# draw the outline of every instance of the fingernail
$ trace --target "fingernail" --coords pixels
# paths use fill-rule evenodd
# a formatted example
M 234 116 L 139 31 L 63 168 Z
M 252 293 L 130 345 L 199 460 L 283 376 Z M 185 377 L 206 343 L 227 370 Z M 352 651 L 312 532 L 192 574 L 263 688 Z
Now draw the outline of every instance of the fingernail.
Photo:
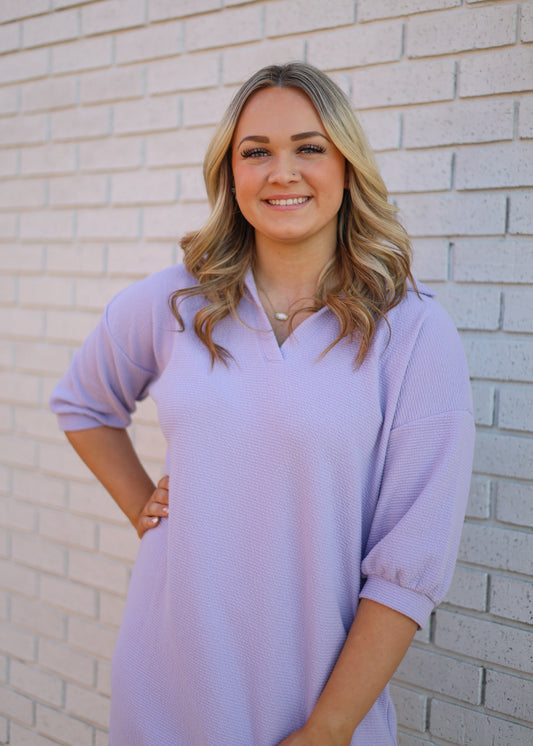
M 154 524 L 156 524 L 158 521 L 159 520 L 158 517 L 152 517 L 151 519 L 151 523 Z
M 168 514 L 169 510 L 167 506 L 163 506 L 162 508 L 162 512 L 165 514 Z

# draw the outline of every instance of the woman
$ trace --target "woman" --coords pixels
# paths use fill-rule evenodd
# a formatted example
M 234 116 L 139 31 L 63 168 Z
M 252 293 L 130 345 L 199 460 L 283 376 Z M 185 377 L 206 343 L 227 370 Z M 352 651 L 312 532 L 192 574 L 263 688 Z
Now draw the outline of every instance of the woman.
M 213 212 L 203 228 L 184 237 L 185 262 L 139 282 L 115 297 L 55 391 L 51 404 L 75 449 L 122 508 L 142 538 L 114 657 L 110 744 L 149 746 L 396 744 L 396 720 L 386 685 L 413 638 L 445 593 L 453 571 L 470 477 L 473 431 L 468 375 L 457 334 L 443 308 L 411 278 L 409 240 L 396 219 L 367 143 L 342 92 L 321 72 L 301 62 L 261 69 L 238 91 L 208 150 L 203 171 Z M 149 393 L 155 399 L 168 448 L 165 478 L 155 490 L 125 434 L 135 402 Z

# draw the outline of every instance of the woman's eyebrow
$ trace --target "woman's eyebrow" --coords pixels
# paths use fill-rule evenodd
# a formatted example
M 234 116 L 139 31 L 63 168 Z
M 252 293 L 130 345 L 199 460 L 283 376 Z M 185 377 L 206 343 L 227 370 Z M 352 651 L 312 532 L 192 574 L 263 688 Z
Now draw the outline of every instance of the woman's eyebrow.
M 295 134 L 290 137 L 291 141 L 297 141 L 311 137 L 315 136 L 319 136 L 329 141 L 328 137 L 322 133 L 318 131 L 310 131 L 306 132 Z M 239 143 L 237 147 L 241 146 L 243 142 L 248 141 L 263 143 L 269 143 L 270 141 L 268 137 L 260 135 L 248 135 L 243 138 Z

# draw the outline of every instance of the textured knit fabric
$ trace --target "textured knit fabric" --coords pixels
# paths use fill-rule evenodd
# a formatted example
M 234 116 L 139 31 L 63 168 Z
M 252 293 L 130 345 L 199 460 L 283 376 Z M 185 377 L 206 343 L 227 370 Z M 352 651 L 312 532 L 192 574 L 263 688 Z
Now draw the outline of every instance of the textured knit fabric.
M 308 317 L 280 347 L 259 301 L 251 272 L 237 318 L 227 318 L 215 328 L 214 338 L 234 356 L 229 365 L 211 364 L 208 352 L 192 331 L 193 314 L 205 301 L 189 298 L 180 306 L 187 330 L 180 332 L 168 306 L 170 292 L 195 283 L 181 265 L 150 276 L 116 296 L 55 390 L 51 405 L 65 431 L 99 426 L 127 427 L 136 401 L 149 394 L 154 398 L 167 444 L 166 470 L 170 477 L 170 516 L 144 535 L 132 575 L 127 603 L 112 665 L 110 746 L 273 746 L 305 723 L 338 657 L 362 596 L 402 612 L 423 626 L 449 585 L 458 547 L 471 471 L 473 428 L 469 383 L 463 352 L 454 325 L 427 289 L 419 298 L 413 291 L 388 315 L 390 327 L 380 322 L 372 348 L 363 365 L 354 370 L 355 344 L 345 339 L 320 359 L 321 353 L 337 335 L 337 321 L 327 307 Z M 396 744 L 396 719 L 387 688 L 354 733 L 352 745 L 385 746 Z

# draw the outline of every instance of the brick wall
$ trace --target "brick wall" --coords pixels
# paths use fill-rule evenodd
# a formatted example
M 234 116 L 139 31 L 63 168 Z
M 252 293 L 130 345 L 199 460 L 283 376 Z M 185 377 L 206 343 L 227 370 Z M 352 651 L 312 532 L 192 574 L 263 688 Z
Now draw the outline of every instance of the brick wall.
M 266 63 L 301 57 L 329 71 L 350 95 L 375 148 L 385 178 L 414 239 L 417 276 L 432 285 L 460 328 L 473 377 L 478 433 L 474 480 L 456 575 L 448 597 L 416 640 L 398 671 L 393 688 L 399 716 L 401 746 L 428 744 L 523 745 L 533 743 L 533 492 L 533 1 L 455 0 L 1 0 L 0 17 L 0 742 L 23 746 L 104 746 L 107 742 L 110 660 L 138 541 L 115 506 L 67 446 L 46 406 L 50 391 L 111 295 L 132 281 L 178 260 L 177 236 L 202 222 L 207 213 L 199 166 L 212 129 L 234 90 L 251 71 Z M 131 432 L 153 477 L 161 475 L 164 447 L 150 403 L 141 406 Z

